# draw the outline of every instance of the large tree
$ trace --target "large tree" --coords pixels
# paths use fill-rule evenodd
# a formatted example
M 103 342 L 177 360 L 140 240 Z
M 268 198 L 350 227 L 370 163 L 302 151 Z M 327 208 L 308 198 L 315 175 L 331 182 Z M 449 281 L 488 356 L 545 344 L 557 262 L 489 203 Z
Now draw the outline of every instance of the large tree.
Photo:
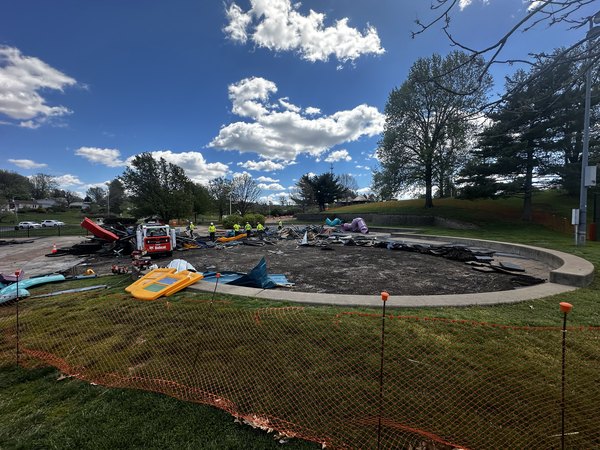
M 89 187 L 85 196 L 89 198 L 91 203 L 100 207 L 106 206 L 107 202 L 107 189 L 100 186 Z
M 520 70 L 507 81 L 506 91 L 511 92 L 489 116 L 493 124 L 482 133 L 479 148 L 474 150 L 474 158 L 464 172 L 466 185 L 464 190 L 468 196 L 481 196 L 510 195 L 523 197 L 523 220 L 532 220 L 532 194 L 535 187 L 560 185 L 572 194 L 579 192 L 583 127 L 583 105 L 584 95 L 582 82 L 567 83 L 579 69 L 567 58 L 562 61 L 563 49 L 554 52 L 559 61 L 547 62 L 530 70 L 541 73 L 538 77 Z M 597 162 L 600 155 L 596 144 L 598 131 L 595 126 L 598 118 L 597 106 L 599 101 L 598 89 L 594 88 L 592 98 L 592 144 L 590 148 L 590 162 Z M 517 90 L 512 87 L 520 84 L 524 86 Z
M 107 203 L 108 209 L 110 213 L 118 215 L 122 213 L 124 205 L 127 199 L 124 186 L 121 180 L 117 178 L 108 183 L 107 196 Z
M 485 175 L 488 181 L 492 180 L 496 191 L 506 195 L 518 195 L 523 197 L 522 219 L 530 221 L 532 216 L 532 196 L 534 188 L 534 178 L 539 175 L 549 155 L 543 144 L 552 115 L 542 104 L 553 92 L 552 85 L 539 85 L 535 83 L 516 91 L 501 104 L 497 111 L 488 115 L 493 124 L 485 129 L 480 138 L 479 148 L 475 150 L 479 164 L 470 168 L 472 176 L 479 177 Z M 514 83 L 519 83 L 528 76 L 525 72 L 519 70 L 514 78 L 507 81 L 507 90 Z
M 320 211 L 324 211 L 327 205 L 343 197 L 348 193 L 347 188 L 340 183 L 339 177 L 335 176 L 329 171 L 320 175 L 312 175 L 306 174 L 301 177 L 297 183 L 297 195 L 292 197 L 293 201 L 300 205 L 305 205 L 314 204 L 318 205 Z
M 65 190 L 63 196 L 67 204 L 68 208 L 72 203 L 76 202 L 80 202 L 83 200 L 80 195 L 73 191 L 67 190 Z
M 16 199 L 30 199 L 31 197 L 32 186 L 30 180 L 26 177 L 14 172 L 0 169 L 0 204 L 6 204 L 9 200 Z
M 255 180 L 251 176 L 246 173 L 233 177 L 231 189 L 232 198 L 236 205 L 242 216 L 248 212 L 253 204 L 256 203 L 262 192 Z
M 149 216 L 156 215 L 166 221 L 175 218 L 182 218 L 190 215 L 192 211 L 191 193 L 189 187 L 191 182 L 181 167 L 168 162 L 163 158 L 155 159 L 151 153 L 142 153 L 135 156 L 130 167 L 126 168 L 120 178 L 127 191 L 131 193 L 130 198 L 134 208 L 134 213 L 138 216 Z
M 578 194 L 580 189 L 581 157 L 583 142 L 585 85 L 585 78 L 577 78 L 585 61 L 573 61 L 571 54 L 563 49 L 558 49 L 553 52 L 554 58 L 543 61 L 538 68 L 531 70 L 542 72 L 537 76 L 528 75 L 534 80 L 526 91 L 533 97 L 531 103 L 535 102 L 536 111 L 547 118 L 545 122 L 545 135 L 540 144 L 549 154 L 551 158 L 541 172 L 541 175 L 549 176 L 571 195 Z M 596 67 L 592 72 L 591 94 L 589 164 L 599 163 L 600 151 L 598 147 L 600 133 L 598 126 L 600 119 L 600 68 Z
M 207 188 L 203 185 L 199 183 L 191 182 L 188 188 L 191 194 L 192 198 L 192 211 L 194 215 L 194 222 L 198 221 L 197 220 L 197 215 L 206 213 L 210 209 L 211 203 L 211 197 Z
M 542 30 L 551 34 L 556 28 L 569 28 L 572 32 L 572 42 L 562 51 L 562 56 L 577 67 L 570 80 L 565 80 L 563 87 L 567 87 L 576 80 L 585 78 L 585 73 L 589 67 L 596 65 L 600 57 L 600 39 L 598 39 L 598 25 L 594 30 L 588 31 L 594 15 L 597 21 L 599 14 L 598 10 L 590 7 L 596 0 L 530 0 L 526 2 L 527 6 L 511 17 L 513 23 L 491 40 L 482 40 L 479 33 L 473 33 L 465 28 L 452 30 L 451 26 L 453 15 L 462 14 L 461 10 L 470 5 L 472 1 L 454 0 L 431 0 L 432 17 L 425 20 L 416 20 L 417 28 L 413 33 L 413 38 L 430 29 L 440 25 L 449 42 L 455 47 L 465 52 L 472 61 L 483 56 L 487 60 L 479 72 L 478 78 L 484 85 L 486 76 L 493 65 L 504 64 L 527 66 L 534 69 L 528 72 L 528 76 L 512 86 L 503 94 L 490 103 L 489 107 L 506 100 L 513 93 L 522 89 L 543 75 L 542 66 L 549 67 L 548 62 L 556 62 L 555 55 L 548 55 L 543 49 L 522 47 L 520 56 L 512 47 L 511 43 L 514 36 L 523 35 L 533 30 Z M 449 72 L 441 74 L 437 79 L 443 79 Z M 459 67 L 460 63 L 449 70 L 452 71 Z M 486 18 L 482 17 L 481 24 Z M 538 42 L 534 39 L 532 43 Z
M 341 196 L 347 198 L 352 198 L 356 197 L 358 188 L 358 184 L 355 177 L 350 174 L 342 174 L 338 176 L 338 184 L 342 187 L 344 191 Z
M 290 198 L 294 203 L 301 207 L 303 212 L 307 209 L 306 208 L 311 206 L 316 205 L 314 188 L 311 182 L 311 175 L 307 174 L 303 174 L 299 179 L 291 193 Z
M 54 176 L 42 173 L 37 173 L 29 178 L 31 183 L 32 187 L 31 193 L 33 198 L 38 199 L 42 199 L 50 197 L 50 196 L 55 189 L 58 189 L 58 184 Z
M 444 188 L 457 170 L 461 159 L 455 157 L 464 145 L 470 128 L 474 126 L 474 118 L 485 102 L 492 80 L 488 76 L 482 84 L 477 77 L 484 62 L 480 59 L 470 59 L 464 52 L 453 52 L 445 57 L 435 54 L 429 58 L 421 58 L 414 63 L 405 82 L 391 92 L 385 109 L 386 119 L 383 136 L 376 151 L 382 168 L 374 173 L 374 186 L 382 197 L 387 198 L 409 188 L 425 188 L 425 208 L 433 207 L 433 186 Z
M 229 206 L 232 201 L 231 195 L 232 189 L 232 181 L 223 177 L 219 177 L 209 181 L 208 191 L 215 207 L 218 211 L 219 215 L 219 219 L 221 219 L 225 213 L 229 211 Z

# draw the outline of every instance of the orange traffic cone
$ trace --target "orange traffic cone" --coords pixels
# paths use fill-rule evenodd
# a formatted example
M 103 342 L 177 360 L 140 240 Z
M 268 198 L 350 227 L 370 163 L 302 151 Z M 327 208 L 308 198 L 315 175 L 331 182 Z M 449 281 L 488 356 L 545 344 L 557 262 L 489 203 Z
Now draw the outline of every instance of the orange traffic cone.
M 52 254 L 57 253 L 57 248 L 55 243 L 53 243 L 52 251 L 51 252 Z

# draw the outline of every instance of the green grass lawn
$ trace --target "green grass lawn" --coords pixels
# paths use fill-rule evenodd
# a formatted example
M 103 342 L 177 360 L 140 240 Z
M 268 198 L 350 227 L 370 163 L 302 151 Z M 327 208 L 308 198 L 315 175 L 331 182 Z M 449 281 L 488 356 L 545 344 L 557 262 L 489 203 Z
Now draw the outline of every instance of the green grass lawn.
M 254 413 L 257 424 L 268 418 L 279 427 L 310 438 L 325 437 L 330 444 L 374 448 L 376 432 L 381 312 L 373 309 L 309 308 L 219 294 L 213 304 L 211 293 L 183 292 L 156 302 L 137 302 L 121 290 L 130 281 L 125 276 L 41 286 L 31 294 L 104 282 L 114 287 L 105 291 L 22 301 L 20 319 L 22 360 L 28 367 L 40 366 L 36 356 L 78 374 L 82 380 L 57 380 L 59 372 L 49 368 L 30 370 L 14 367 L 14 306 L 0 308 L 0 359 L 5 365 L 0 374 L 0 448 L 268 448 L 278 445 L 270 434 L 233 423 L 231 416 L 201 402 L 241 416 Z M 570 301 L 574 306 L 568 325 L 583 328 L 568 333 L 568 402 L 567 429 L 578 433 L 568 437 L 567 448 L 594 448 L 600 446 L 597 418 L 600 414 L 600 381 L 597 367 L 600 360 L 600 282 L 597 277 L 589 287 L 558 296 L 516 304 L 481 307 L 404 309 L 391 311 L 386 326 L 386 359 L 384 402 L 384 443 L 396 449 L 418 444 L 425 438 L 413 429 L 424 430 L 449 442 L 471 448 L 558 448 L 561 339 L 559 301 Z M 424 229 L 425 233 L 475 237 L 537 245 L 576 254 L 600 265 L 600 247 L 596 241 L 576 248 L 571 238 L 536 225 L 487 220 L 485 227 L 475 230 Z M 313 448 L 314 444 L 294 440 L 284 448 Z M 119 388 L 124 386 L 161 392 L 166 395 Z M 113 388 L 89 385 L 92 380 Z
M 434 215 L 469 222 L 483 226 L 491 225 L 500 221 L 512 223 L 520 219 L 524 200 L 514 197 L 497 199 L 463 200 L 452 198 L 434 199 L 434 208 L 424 209 L 424 199 L 419 199 L 368 203 L 335 208 L 331 208 L 327 213 L 346 213 L 359 214 L 370 213 L 420 215 Z M 534 192 L 533 205 L 534 212 L 548 214 L 570 219 L 572 209 L 579 207 L 579 198 L 570 197 L 560 191 L 552 190 Z M 587 206 L 589 221 L 592 217 L 593 208 L 591 204 Z

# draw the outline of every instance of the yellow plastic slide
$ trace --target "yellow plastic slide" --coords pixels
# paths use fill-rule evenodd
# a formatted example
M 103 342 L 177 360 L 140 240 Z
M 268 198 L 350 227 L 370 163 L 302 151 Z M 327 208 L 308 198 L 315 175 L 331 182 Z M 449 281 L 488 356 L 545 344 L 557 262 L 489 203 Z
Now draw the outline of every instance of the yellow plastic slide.
M 185 270 L 176 273 L 174 268 L 172 272 L 166 272 L 167 269 L 155 269 L 125 289 L 129 292 L 136 298 L 142 300 L 154 300 L 162 296 L 169 296 L 195 283 L 203 278 L 202 274 Z M 161 270 L 157 275 L 156 270 Z
M 153 270 L 144 276 L 140 278 L 132 284 L 125 288 L 125 292 L 131 292 L 136 289 L 141 285 L 148 284 L 149 281 L 159 278 L 167 274 L 175 273 L 176 268 L 158 268 Z

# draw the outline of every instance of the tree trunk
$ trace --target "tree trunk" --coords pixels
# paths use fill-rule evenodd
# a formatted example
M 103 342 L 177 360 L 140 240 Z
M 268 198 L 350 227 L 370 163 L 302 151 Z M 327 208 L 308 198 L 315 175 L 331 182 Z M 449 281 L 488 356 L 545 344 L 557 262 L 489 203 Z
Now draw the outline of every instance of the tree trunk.
M 432 165 L 431 161 L 427 161 L 425 169 L 425 186 L 426 190 L 425 195 L 425 208 L 433 208 L 432 194 L 432 190 L 433 174 Z
M 532 192 L 533 188 L 532 186 L 534 158 L 533 151 L 533 143 L 529 143 L 529 148 L 527 152 L 527 157 L 526 174 L 524 188 L 524 200 L 522 216 L 522 220 L 526 221 L 531 222 L 532 218 Z

